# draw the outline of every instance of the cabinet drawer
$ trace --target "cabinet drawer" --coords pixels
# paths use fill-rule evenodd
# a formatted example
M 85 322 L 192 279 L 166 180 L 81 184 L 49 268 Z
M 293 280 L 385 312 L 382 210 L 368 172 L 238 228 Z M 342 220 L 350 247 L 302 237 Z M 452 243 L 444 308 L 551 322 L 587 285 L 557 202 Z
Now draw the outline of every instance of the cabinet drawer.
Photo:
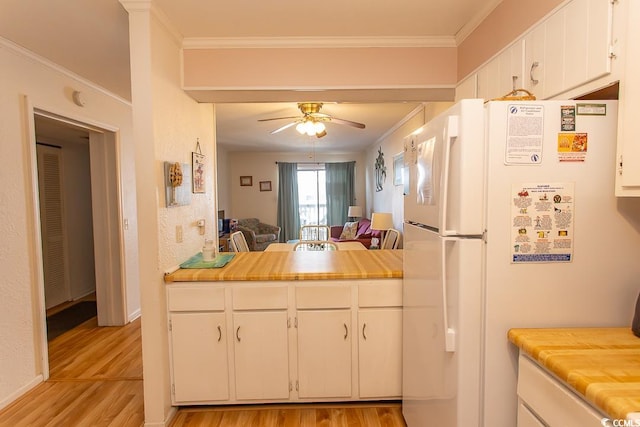
M 322 285 L 304 286 L 298 286 L 296 289 L 296 307 L 299 309 L 312 309 L 335 308 L 351 308 L 351 287 L 348 285 L 337 286 L 333 285 L 321 284 Z
M 224 311 L 225 305 L 224 288 L 220 287 L 214 287 L 204 285 L 200 286 L 194 286 L 174 288 L 169 286 L 168 291 L 168 307 L 169 311 Z
M 271 309 L 288 309 L 288 290 L 287 286 L 276 286 L 278 287 L 259 285 L 254 287 L 237 287 L 233 288 L 233 310 L 240 310 Z
M 574 393 L 530 359 L 521 355 L 519 359 L 519 366 L 517 392 L 520 399 L 547 425 L 551 427 L 567 427 L 600 426 L 603 415 L 598 412 L 579 396 Z
M 402 307 L 402 282 L 395 280 L 380 280 L 382 281 L 363 283 L 358 286 L 359 293 L 358 298 L 359 303 L 359 307 Z

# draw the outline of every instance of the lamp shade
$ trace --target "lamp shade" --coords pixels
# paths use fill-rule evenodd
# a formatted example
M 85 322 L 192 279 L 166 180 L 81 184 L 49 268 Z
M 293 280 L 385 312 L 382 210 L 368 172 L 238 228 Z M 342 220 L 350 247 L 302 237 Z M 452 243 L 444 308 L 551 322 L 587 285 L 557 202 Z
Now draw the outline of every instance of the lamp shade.
M 362 208 L 359 206 L 349 206 L 348 211 L 348 217 L 362 217 Z
M 371 224 L 371 229 L 376 230 L 387 230 L 393 227 L 392 213 L 378 213 L 374 212 L 372 215 Z

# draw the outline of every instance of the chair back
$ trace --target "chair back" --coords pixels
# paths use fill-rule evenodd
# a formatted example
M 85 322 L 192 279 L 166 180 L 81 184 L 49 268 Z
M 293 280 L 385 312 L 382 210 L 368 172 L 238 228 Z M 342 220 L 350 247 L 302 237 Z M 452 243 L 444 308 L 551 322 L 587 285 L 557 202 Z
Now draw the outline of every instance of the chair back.
M 399 244 L 400 236 L 400 231 L 393 229 L 389 229 L 386 233 L 384 240 L 382 244 L 381 249 L 397 249 Z
M 327 241 L 330 236 L 330 230 L 329 226 L 325 225 L 304 225 L 300 227 L 299 234 L 299 240 L 303 241 L 316 240 Z
M 335 242 L 324 240 L 304 240 L 306 241 L 301 241 L 294 244 L 293 251 L 312 251 L 335 250 L 339 250 L 338 246 Z
M 230 240 L 232 248 L 234 252 L 249 252 L 249 248 L 246 240 L 242 231 L 236 231 L 230 235 Z

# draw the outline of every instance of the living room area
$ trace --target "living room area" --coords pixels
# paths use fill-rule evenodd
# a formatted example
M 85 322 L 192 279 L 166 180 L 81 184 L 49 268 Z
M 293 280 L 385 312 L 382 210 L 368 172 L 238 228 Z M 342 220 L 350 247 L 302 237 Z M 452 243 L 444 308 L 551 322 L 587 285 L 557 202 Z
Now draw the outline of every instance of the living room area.
M 379 141 L 372 141 L 364 150 L 349 152 L 347 140 L 344 152 L 324 152 L 319 148 L 323 141 L 314 136 L 302 141 L 303 150 L 285 152 L 273 147 L 266 147 L 262 150 L 241 148 L 225 142 L 223 127 L 219 123 L 216 150 L 217 160 L 216 165 L 218 210 L 223 211 L 226 219 L 238 220 L 255 218 L 264 224 L 279 226 L 278 217 L 279 163 L 295 163 L 297 167 L 299 198 L 300 225 L 313 224 L 323 224 L 333 228 L 331 235 L 336 234 L 336 226 L 344 226 L 346 221 L 353 222 L 360 221 L 355 230 L 368 225 L 373 213 L 389 213 L 392 228 L 402 232 L 403 214 L 403 197 L 404 138 L 446 107 L 450 103 L 420 103 L 397 123 Z M 354 200 L 349 204 L 360 208 L 362 214 L 357 217 L 345 217 L 341 222 L 327 220 L 326 203 L 327 195 L 325 189 L 325 166 L 329 163 L 344 163 L 355 162 L 354 175 Z M 279 233 L 279 242 L 285 242 L 297 237 L 297 229 Z M 370 247 L 370 239 L 365 241 L 365 246 Z M 398 247 L 402 248 L 402 237 Z

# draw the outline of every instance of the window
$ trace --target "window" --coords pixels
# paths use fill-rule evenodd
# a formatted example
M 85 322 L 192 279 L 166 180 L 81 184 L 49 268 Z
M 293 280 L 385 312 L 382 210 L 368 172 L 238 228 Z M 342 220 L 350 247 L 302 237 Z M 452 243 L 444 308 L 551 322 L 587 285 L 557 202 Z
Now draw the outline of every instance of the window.
M 298 180 L 299 205 L 300 225 L 319 224 L 327 225 L 327 213 L 326 190 L 325 175 L 324 164 L 298 164 L 297 176 Z

